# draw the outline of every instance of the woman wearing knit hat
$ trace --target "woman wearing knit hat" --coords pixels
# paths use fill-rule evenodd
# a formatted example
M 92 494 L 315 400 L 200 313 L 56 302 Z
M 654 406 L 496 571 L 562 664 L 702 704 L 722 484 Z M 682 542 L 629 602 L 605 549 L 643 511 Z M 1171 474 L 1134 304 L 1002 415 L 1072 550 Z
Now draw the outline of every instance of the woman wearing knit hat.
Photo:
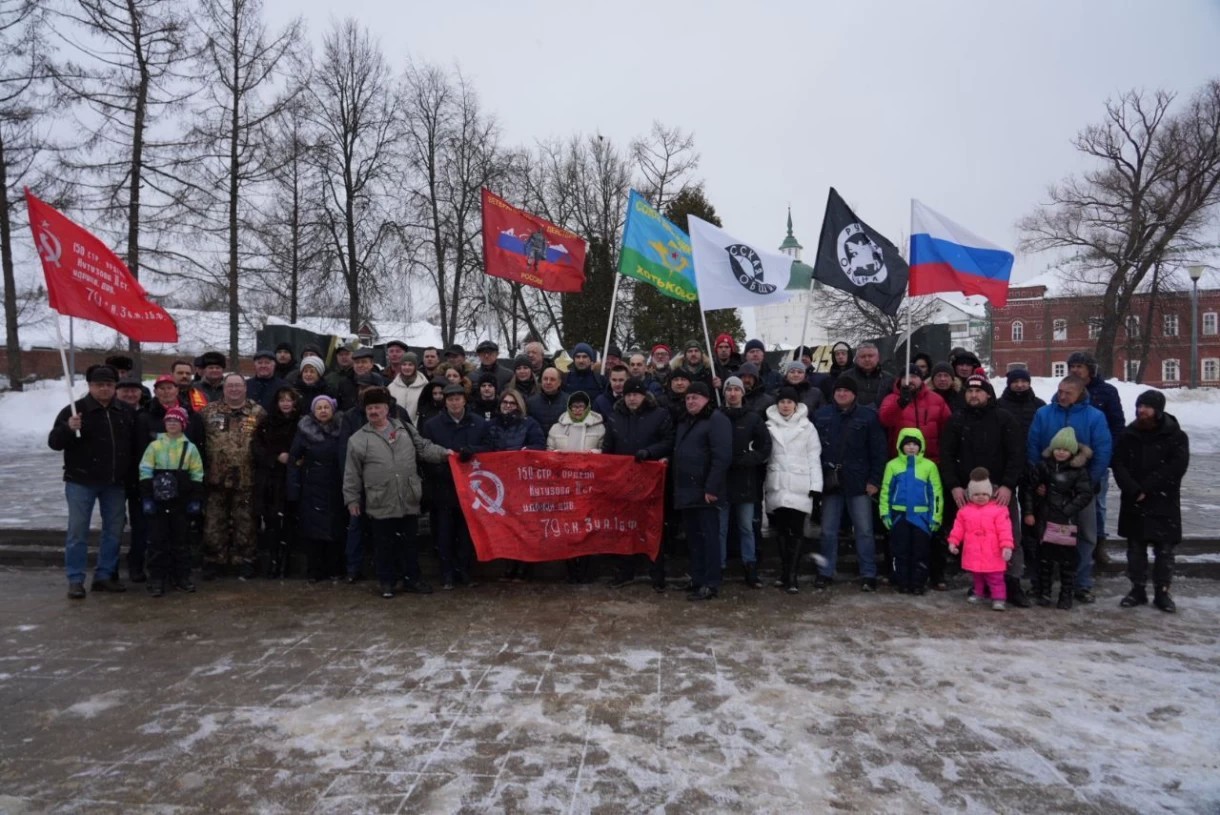
M 1058 609 L 1071 609 L 1078 557 L 1073 519 L 1092 500 L 1093 494 L 1087 466 L 1092 454 L 1090 447 L 1078 443 L 1074 430 L 1069 426 L 1057 431 L 1028 478 L 1028 488 L 1022 490 L 1023 528 L 1032 532 L 1031 538 L 1036 541 L 1035 547 L 1037 570 L 1033 588 L 1038 604 L 1045 607 L 1051 605 L 1051 592 L 1056 564 L 1059 568 L 1060 586 Z
M 982 599 L 985 590 L 990 590 L 993 610 L 1004 611 L 1006 607 L 1006 587 L 1004 577 L 1007 562 L 1011 559 L 1014 542 L 1009 510 L 993 502 L 993 489 L 989 473 L 985 468 L 979 467 L 971 471 L 967 494 L 969 503 L 959 510 L 948 538 L 952 554 L 962 553 L 962 569 L 974 575 L 974 592 L 967 600 L 975 604 Z

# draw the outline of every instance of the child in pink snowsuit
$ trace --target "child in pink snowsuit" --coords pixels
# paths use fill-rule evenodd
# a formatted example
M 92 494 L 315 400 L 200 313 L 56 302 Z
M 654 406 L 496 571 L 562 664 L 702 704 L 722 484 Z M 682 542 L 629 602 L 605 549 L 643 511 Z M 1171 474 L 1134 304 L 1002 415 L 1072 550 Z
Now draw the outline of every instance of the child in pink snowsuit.
M 951 553 L 956 554 L 960 551 L 962 569 L 973 573 L 975 590 L 968 600 L 977 604 L 983 596 L 985 586 L 990 590 L 993 610 L 1002 611 L 1006 609 L 1005 570 L 1013 551 L 1013 527 L 1009 509 L 992 502 L 992 486 L 988 470 L 980 467 L 971 471 L 967 492 L 969 503 L 959 510 L 948 538 Z

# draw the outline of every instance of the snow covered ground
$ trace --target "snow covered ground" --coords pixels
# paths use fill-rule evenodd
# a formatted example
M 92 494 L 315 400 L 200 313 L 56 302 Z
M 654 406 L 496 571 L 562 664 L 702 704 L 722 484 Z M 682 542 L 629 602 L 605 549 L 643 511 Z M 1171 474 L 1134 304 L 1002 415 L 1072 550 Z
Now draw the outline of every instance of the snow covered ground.
M 156 601 L 134 592 L 67 601 L 58 570 L 0 571 L 0 812 L 410 812 L 1077 813 L 1117 815 L 1220 812 L 1220 644 L 1214 623 L 1220 610 L 1220 582 L 1185 580 L 1178 586 L 1179 615 L 1117 608 L 1118 593 L 1105 589 L 1097 605 L 1072 610 L 993 611 L 966 604 L 959 592 L 911 598 L 885 592 L 866 596 L 845 586 L 795 597 L 730 584 L 719 601 L 693 605 L 674 592 L 657 597 L 642 584 L 618 592 L 597 586 L 494 584 L 448 594 L 380 601 L 366 587 L 222 581 Z

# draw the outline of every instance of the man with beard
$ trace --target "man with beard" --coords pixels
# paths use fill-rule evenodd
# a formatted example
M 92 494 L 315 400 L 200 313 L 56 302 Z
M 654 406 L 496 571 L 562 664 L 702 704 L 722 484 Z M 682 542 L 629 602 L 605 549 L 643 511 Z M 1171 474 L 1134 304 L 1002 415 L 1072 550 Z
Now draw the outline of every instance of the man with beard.
M 1121 491 L 1118 533 L 1127 540 L 1128 575 L 1133 587 L 1120 603 L 1124 609 L 1147 604 L 1146 584 L 1148 568 L 1147 547 L 1152 545 L 1155 557 L 1153 572 L 1154 605 L 1163 612 L 1174 613 L 1176 606 L 1170 594 L 1175 546 L 1181 539 L 1180 485 L 1189 464 L 1189 441 L 1175 417 L 1165 412 L 1165 395 L 1155 390 L 1147 390 L 1138 397 L 1136 404 L 1136 419 L 1119 434 L 1112 465 L 1115 479 Z
M 201 415 L 205 430 L 205 480 L 207 491 L 204 533 L 204 580 L 213 579 L 220 567 L 231 564 L 237 566 L 241 577 L 247 579 L 254 576 L 257 547 L 253 506 L 254 466 L 252 443 L 256 426 L 267 413 L 258 403 L 247 397 L 247 386 L 240 374 L 230 373 L 224 378 L 224 400 L 207 405 Z M 274 356 L 264 358 L 273 365 Z
M 939 468 L 945 496 L 945 517 L 941 529 L 951 529 L 958 510 L 968 503 L 967 489 L 971 471 L 978 467 L 984 467 L 995 482 L 995 503 L 1009 511 L 1014 534 L 1018 534 L 1020 523 L 1016 490 L 1025 472 L 1026 466 L 1023 435 L 1017 421 L 1008 413 L 997 408 L 993 390 L 985 377 L 976 375 L 967 379 L 964 394 L 965 407 L 949 419 L 941 432 Z M 1017 548 L 1007 566 L 1005 578 L 1008 602 L 1021 609 L 1031 605 L 1020 584 L 1025 564 L 1022 549 Z M 946 553 L 943 535 L 938 535 L 932 545 L 930 574 L 933 585 L 944 583 Z
M 698 341 L 692 338 L 685 343 L 684 348 L 681 368 L 687 372 L 689 380 L 693 383 L 701 382 L 707 385 L 709 389 L 709 393 L 713 390 L 718 390 L 718 384 L 711 368 L 706 364 L 702 349 Z

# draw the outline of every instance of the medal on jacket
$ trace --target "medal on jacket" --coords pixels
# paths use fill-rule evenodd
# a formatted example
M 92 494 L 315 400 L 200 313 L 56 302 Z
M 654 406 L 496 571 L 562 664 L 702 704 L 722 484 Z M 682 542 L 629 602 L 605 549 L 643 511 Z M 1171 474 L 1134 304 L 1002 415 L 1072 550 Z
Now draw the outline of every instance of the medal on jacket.
M 397 440 L 398 435 L 396 430 L 392 430 L 388 437 L 388 442 L 392 444 Z

